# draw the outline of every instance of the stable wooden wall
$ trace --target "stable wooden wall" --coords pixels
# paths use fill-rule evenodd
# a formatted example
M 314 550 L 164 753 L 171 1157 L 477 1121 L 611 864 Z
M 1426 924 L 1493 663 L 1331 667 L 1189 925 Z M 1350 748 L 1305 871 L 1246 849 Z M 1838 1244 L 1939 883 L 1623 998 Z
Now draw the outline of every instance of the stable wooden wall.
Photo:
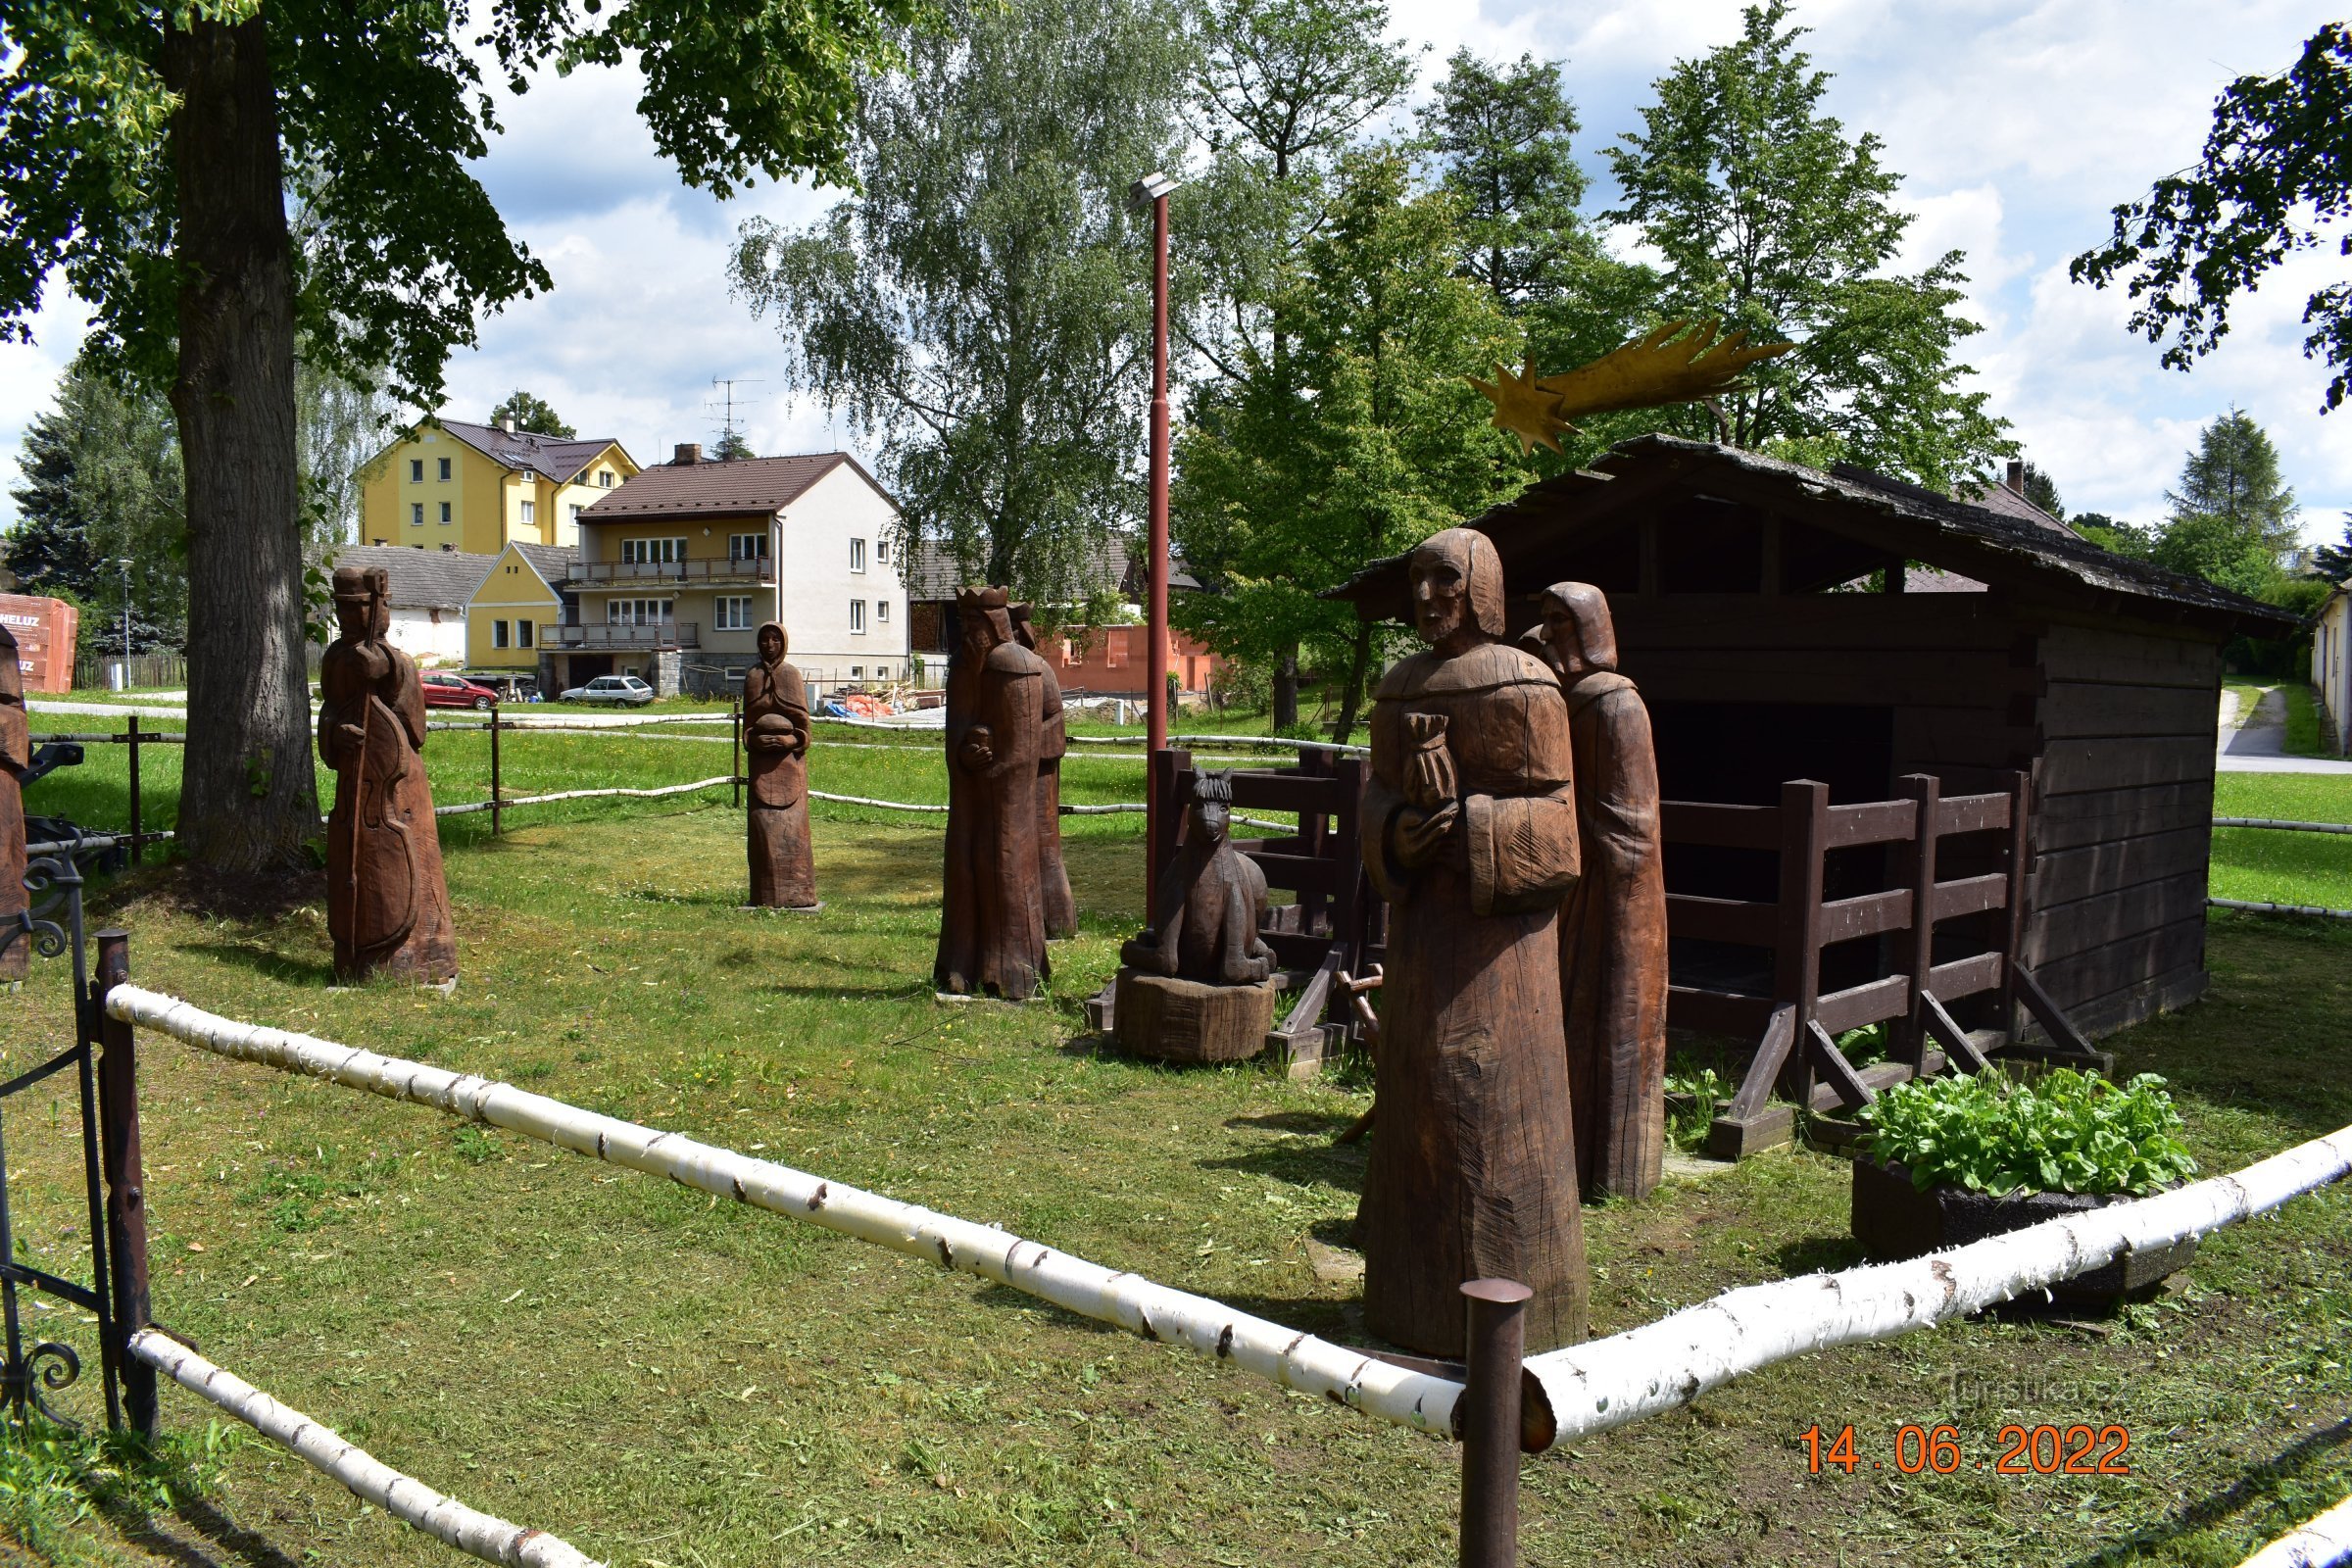
M 2216 715 L 2221 672 L 2220 643 L 2120 621 L 2097 624 L 2052 617 L 2036 638 L 2036 656 L 2048 679 L 2034 710 L 2044 746 L 2037 769 L 2027 963 L 2084 1033 L 2105 1034 L 2197 998 L 2205 988 L 2204 930 L 2215 775 Z

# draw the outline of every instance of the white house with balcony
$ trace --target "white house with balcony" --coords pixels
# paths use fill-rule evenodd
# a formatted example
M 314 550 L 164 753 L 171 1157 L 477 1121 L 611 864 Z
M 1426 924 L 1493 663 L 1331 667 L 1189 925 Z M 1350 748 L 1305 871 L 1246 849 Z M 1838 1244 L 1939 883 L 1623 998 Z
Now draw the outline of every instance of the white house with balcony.
M 773 618 L 787 627 L 791 658 L 816 695 L 908 676 L 907 596 L 891 546 L 897 508 L 863 466 L 846 453 L 705 462 L 698 445 L 679 445 L 671 463 L 644 469 L 581 512 L 577 562 L 563 588 L 564 613 L 540 633 L 542 683 L 559 692 L 605 673 L 635 673 L 662 692 L 725 692 L 757 659 L 756 628 Z

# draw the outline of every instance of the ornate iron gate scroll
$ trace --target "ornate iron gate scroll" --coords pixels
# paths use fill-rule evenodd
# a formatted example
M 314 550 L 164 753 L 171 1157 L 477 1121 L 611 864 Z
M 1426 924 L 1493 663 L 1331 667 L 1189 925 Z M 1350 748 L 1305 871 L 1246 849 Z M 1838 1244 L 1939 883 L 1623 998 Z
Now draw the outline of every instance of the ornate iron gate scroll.
M 80 1425 L 53 1410 L 43 1396 L 69 1388 L 80 1378 L 81 1357 L 61 1341 L 38 1339 L 26 1349 L 19 1292 L 29 1290 L 56 1297 L 96 1316 L 109 1428 L 122 1428 L 120 1345 L 113 1313 L 107 1219 L 102 1186 L 95 1054 L 102 1033 L 98 1000 L 89 983 L 82 915 L 82 879 L 70 850 L 30 860 L 24 881 L 32 906 L 16 914 L 15 923 L 0 931 L 0 953 L 19 941 L 28 942 L 33 955 L 46 959 L 72 955 L 75 1044 L 0 1085 L 0 1102 L 70 1069 L 78 1087 L 86 1215 L 92 1257 L 92 1281 L 85 1286 L 22 1261 L 17 1254 L 11 1206 L 4 1110 L 0 1110 L 0 1316 L 5 1322 L 5 1361 L 0 1363 L 0 1396 L 20 1419 L 31 1408 L 68 1427 Z

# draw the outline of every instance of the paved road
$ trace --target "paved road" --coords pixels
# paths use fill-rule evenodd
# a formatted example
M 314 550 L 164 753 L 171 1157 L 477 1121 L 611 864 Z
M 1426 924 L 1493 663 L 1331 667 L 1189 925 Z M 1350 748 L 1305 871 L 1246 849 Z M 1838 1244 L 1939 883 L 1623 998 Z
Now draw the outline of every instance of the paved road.
M 2235 706 L 2230 694 L 2225 694 L 2225 719 L 2217 740 L 2217 767 L 2219 771 L 2316 774 L 2352 776 L 2352 760 L 2297 757 L 2284 754 L 2285 694 L 2281 689 L 2274 688 L 2265 692 L 2252 714 L 2236 729 L 2227 728 L 2227 713 Z

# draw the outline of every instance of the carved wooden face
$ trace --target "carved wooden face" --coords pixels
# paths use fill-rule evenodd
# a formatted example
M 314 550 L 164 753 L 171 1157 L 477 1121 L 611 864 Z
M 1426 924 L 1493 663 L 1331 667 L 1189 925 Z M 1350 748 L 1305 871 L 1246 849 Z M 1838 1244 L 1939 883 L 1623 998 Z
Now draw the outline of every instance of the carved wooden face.
M 1208 799 L 1196 796 L 1191 807 L 1190 816 L 1194 832 L 1209 843 L 1221 843 L 1226 839 L 1229 829 L 1230 807 L 1225 801 Z
M 772 622 L 762 626 L 759 631 L 757 641 L 760 654 L 763 662 L 772 663 L 783 658 L 786 651 L 785 635 L 779 626 Z
M 1468 624 L 1470 616 L 1469 586 L 1463 567 L 1446 552 L 1424 549 L 1415 554 L 1409 565 L 1414 622 L 1419 635 L 1434 645 L 1456 635 Z

